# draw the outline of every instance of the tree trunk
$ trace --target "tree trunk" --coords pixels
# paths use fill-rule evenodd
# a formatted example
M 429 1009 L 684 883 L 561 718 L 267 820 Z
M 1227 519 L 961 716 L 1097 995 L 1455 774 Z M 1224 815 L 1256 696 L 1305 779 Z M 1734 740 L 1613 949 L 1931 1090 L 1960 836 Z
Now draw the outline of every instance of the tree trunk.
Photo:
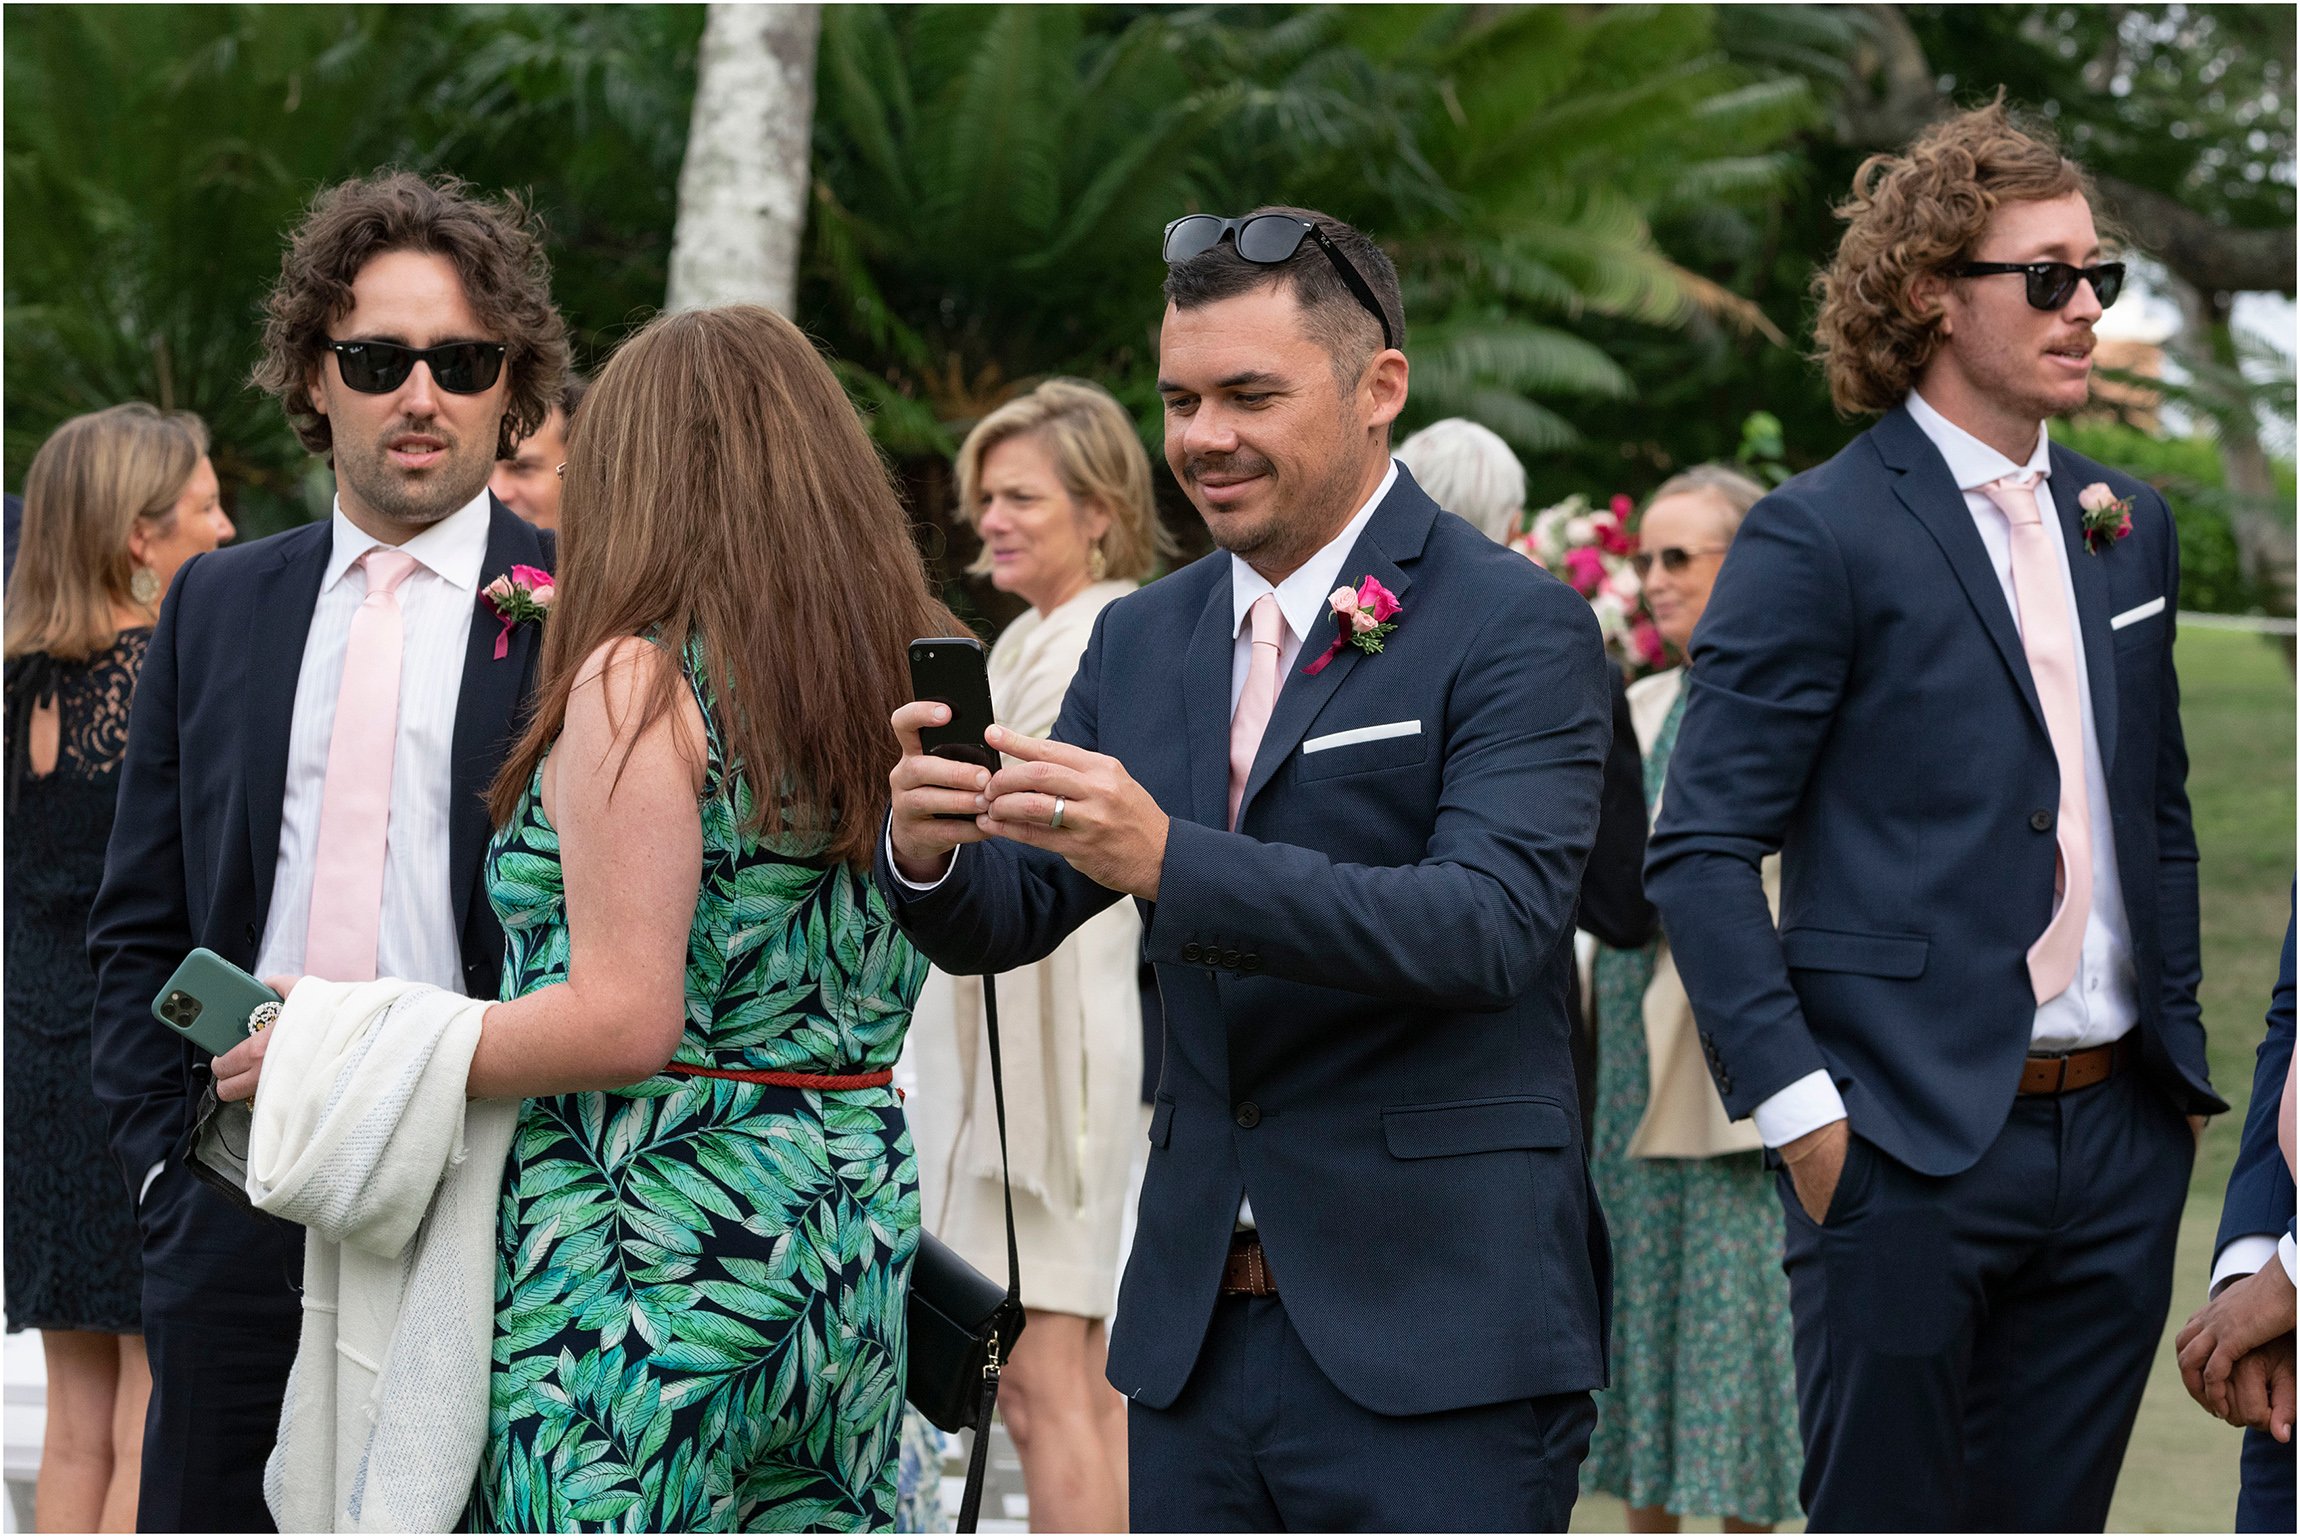
M 709 8 L 698 54 L 697 90 L 681 172 L 666 304 L 672 310 L 740 302 L 761 303 L 789 316 L 794 308 L 797 265 L 805 222 L 816 54 L 821 21 L 818 4 L 713 4 Z

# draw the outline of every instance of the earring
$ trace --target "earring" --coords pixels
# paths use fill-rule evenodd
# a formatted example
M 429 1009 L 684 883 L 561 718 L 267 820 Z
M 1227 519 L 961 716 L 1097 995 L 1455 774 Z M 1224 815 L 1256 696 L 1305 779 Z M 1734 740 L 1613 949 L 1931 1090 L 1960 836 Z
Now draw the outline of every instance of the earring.
M 156 575 L 150 568 L 139 565 L 134 568 L 129 587 L 131 599 L 139 606 L 150 608 L 161 596 L 161 585 Z
M 1087 561 L 1088 573 L 1091 581 L 1100 582 L 1106 579 L 1108 572 L 1108 562 L 1100 544 L 1090 545 Z

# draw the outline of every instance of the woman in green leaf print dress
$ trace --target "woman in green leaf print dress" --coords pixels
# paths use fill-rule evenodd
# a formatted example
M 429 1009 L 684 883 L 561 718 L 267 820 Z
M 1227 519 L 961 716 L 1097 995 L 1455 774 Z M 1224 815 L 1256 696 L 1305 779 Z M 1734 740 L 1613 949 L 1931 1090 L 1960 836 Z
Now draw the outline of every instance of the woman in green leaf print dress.
M 893 1523 L 905 1363 L 904 1304 L 919 1220 L 915 1160 L 890 1078 L 925 970 L 876 896 L 867 867 L 885 815 L 893 748 L 883 721 L 907 696 L 906 641 L 956 627 L 929 589 L 900 505 L 843 391 L 799 331 L 766 309 L 738 307 L 659 318 L 621 349 L 594 385 L 567 465 L 560 564 L 533 721 L 495 786 L 487 891 L 509 940 L 502 1001 L 487 1011 L 469 1092 L 525 1099 L 501 1203 L 489 1437 L 469 1515 L 475 1530 L 763 1531 L 884 1529 Z

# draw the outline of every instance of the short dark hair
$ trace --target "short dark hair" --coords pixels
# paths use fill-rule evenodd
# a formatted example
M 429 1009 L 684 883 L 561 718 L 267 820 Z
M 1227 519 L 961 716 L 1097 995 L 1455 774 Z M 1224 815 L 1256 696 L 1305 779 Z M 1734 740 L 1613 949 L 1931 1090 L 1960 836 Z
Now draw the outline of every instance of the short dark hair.
M 309 380 L 327 342 L 327 325 L 352 309 L 352 283 L 376 256 L 403 250 L 441 255 L 455 267 L 472 308 L 507 346 L 508 402 L 499 432 L 497 457 L 508 457 L 518 440 L 542 425 L 559 394 L 570 357 L 565 325 L 551 301 L 549 268 L 539 223 L 516 193 L 493 199 L 480 196 L 461 178 L 383 171 L 325 188 L 315 196 L 283 255 L 279 277 L 267 299 L 262 355 L 251 376 L 255 385 L 280 400 L 302 444 L 314 455 L 332 448 L 331 424 L 313 405 Z
M 1356 296 L 1315 241 L 1307 238 L 1286 262 L 1271 266 L 1249 262 L 1237 253 L 1234 240 L 1225 239 L 1196 256 L 1169 267 L 1163 294 L 1178 310 L 1194 309 L 1278 284 L 1289 288 L 1303 311 L 1308 330 L 1333 358 L 1337 374 L 1349 380 L 1383 344 L 1381 326 Z M 1374 241 L 1352 226 L 1319 211 L 1284 205 L 1264 205 L 1243 217 L 1275 213 L 1310 221 L 1356 268 L 1383 310 L 1394 345 L 1402 350 L 1407 333 L 1395 265 Z

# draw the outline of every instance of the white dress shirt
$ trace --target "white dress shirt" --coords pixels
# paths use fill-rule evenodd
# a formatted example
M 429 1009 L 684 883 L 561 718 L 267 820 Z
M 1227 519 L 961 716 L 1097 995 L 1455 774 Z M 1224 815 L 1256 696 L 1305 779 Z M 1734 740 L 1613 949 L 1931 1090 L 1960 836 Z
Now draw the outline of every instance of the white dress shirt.
M 1251 665 L 1252 641 L 1248 620 L 1252 606 L 1262 596 L 1275 593 L 1285 623 L 1279 654 L 1280 697 L 1295 675 L 1294 664 L 1308 635 L 1317 634 L 1322 649 L 1334 633 L 1326 599 L 1344 581 L 1343 565 L 1374 512 L 1395 484 L 1399 467 L 1393 458 L 1383 480 L 1340 533 L 1294 572 L 1274 587 L 1241 556 L 1231 555 L 1234 626 L 1234 649 L 1229 698 L 1234 715 Z
M 457 923 L 451 900 L 449 815 L 454 725 L 492 513 L 484 490 L 473 501 L 398 547 L 419 563 L 396 590 L 405 628 L 377 955 L 377 975 L 428 983 L 460 994 L 464 985 Z M 292 721 L 274 885 L 256 969 L 259 976 L 303 972 L 322 796 L 350 625 L 366 594 L 365 571 L 353 563 L 380 543 L 345 517 L 338 500 L 332 518 L 333 543 L 302 656 Z
M 2272 1260 L 2279 1261 L 2296 1285 L 2300 1285 L 2300 1253 L 2296 1253 L 2294 1237 L 2288 1231 L 2285 1235 L 2259 1234 L 2244 1235 L 2233 1239 L 2220 1251 L 2211 1274 L 2208 1295 L 2216 1294 L 2224 1284 L 2256 1273 Z
M 2096 727 L 2081 620 L 2076 606 L 2066 538 L 2049 539 L 2059 570 L 2075 652 L 2093 867 L 2089 914 L 2077 972 L 2069 988 L 2036 1008 L 2030 1049 L 2044 1054 L 2086 1049 L 2119 1039 L 2137 1026 L 2138 1008 L 2129 924 L 2119 881 L 2111 812 Z M 1964 498 L 2017 627 L 2021 623 L 2011 570 L 2010 525 L 2005 513 L 1979 488 L 2026 469 L 2039 475 L 2038 503 L 2057 533 L 2048 436 L 2040 423 L 2037 442 L 2025 464 L 2017 464 L 1947 419 L 1912 390 L 1906 402 L 1912 418 L 1940 452 Z M 1841 1098 L 1826 1070 L 1816 1070 L 1756 1106 L 1753 1116 L 1761 1138 L 1774 1148 L 1845 1115 Z M 2071 499 L 2082 487 L 2060 488 Z

